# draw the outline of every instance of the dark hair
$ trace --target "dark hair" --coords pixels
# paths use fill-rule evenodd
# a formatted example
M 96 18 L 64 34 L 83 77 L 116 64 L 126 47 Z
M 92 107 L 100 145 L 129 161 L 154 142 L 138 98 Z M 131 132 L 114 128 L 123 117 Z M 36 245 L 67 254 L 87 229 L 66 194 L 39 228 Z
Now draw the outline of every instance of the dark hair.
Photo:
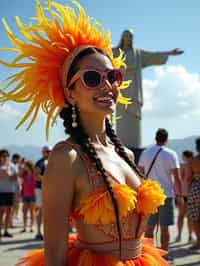
M 196 146 L 196 150 L 200 153 L 200 137 L 197 137 L 195 141 Z
M 162 144 L 166 142 L 168 138 L 168 133 L 166 129 L 162 128 L 158 129 L 156 133 L 156 137 L 155 138 L 157 143 Z
M 87 134 L 81 124 L 80 119 L 79 111 L 75 105 L 76 115 L 77 115 L 76 119 L 78 126 L 75 128 L 72 127 L 72 107 L 70 104 L 68 108 L 63 108 L 60 113 L 60 116 L 63 120 L 63 124 L 65 128 L 65 132 L 70 135 L 75 142 L 80 145 L 81 148 L 88 156 L 94 163 L 97 169 L 101 174 L 105 184 L 111 197 L 113 205 L 116 218 L 117 229 L 118 231 L 119 239 L 120 257 L 121 255 L 121 232 L 119 216 L 119 209 L 117 201 L 111 185 L 109 181 L 108 176 L 96 151 Z M 108 119 L 106 119 L 106 132 L 112 142 L 115 146 L 117 152 L 136 172 L 142 177 L 144 177 L 140 173 L 133 161 L 129 158 L 124 149 L 118 137 L 116 136 Z M 95 48 L 88 48 L 83 51 L 76 57 L 71 66 L 67 80 L 69 83 L 69 79 L 70 80 L 77 70 L 78 61 L 85 56 L 94 53 L 98 52 L 102 53 L 102 51 Z
M 16 153 L 12 155 L 12 159 L 20 159 L 22 157 L 18 154 Z
M 0 152 L 0 157 L 1 159 L 2 155 L 6 153 L 8 157 L 9 155 L 10 157 L 10 155 L 7 149 L 1 149 Z
M 184 156 L 187 158 L 192 158 L 193 156 L 193 152 L 189 150 L 184 150 L 182 154 Z

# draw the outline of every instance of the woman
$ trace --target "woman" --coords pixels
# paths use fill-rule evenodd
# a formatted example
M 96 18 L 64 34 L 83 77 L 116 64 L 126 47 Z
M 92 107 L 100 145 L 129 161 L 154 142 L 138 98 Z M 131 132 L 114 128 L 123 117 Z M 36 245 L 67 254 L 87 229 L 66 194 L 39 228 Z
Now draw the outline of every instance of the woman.
M 182 156 L 183 163 L 181 165 L 181 178 L 182 192 L 184 199 L 184 204 L 179 207 L 178 219 L 177 222 L 178 234 L 175 240 L 177 242 L 181 241 L 181 238 L 184 221 L 184 218 L 187 211 L 187 207 L 188 193 L 189 192 L 188 185 L 188 179 L 187 174 L 188 176 L 187 166 L 188 162 L 193 156 L 193 152 L 188 150 L 184 150 L 186 151 L 183 151 Z M 188 238 L 188 242 L 191 242 L 192 240 L 192 222 L 188 217 L 187 222 L 187 226 L 189 235 Z M 175 192 L 177 195 L 177 190 L 175 186 Z
M 18 264 L 55 266 L 74 265 L 90 266 L 105 265 L 169 265 L 160 255 L 165 253 L 142 241 L 148 215 L 157 211 L 158 207 L 164 203 L 165 197 L 162 190 L 157 183 L 150 181 L 142 181 L 143 177 L 135 166 L 132 153 L 123 147 L 113 131 L 110 120 L 117 101 L 126 105 L 131 102 L 122 96 L 118 88 L 126 88 L 128 83 L 123 81 L 122 74 L 119 68 L 125 65 L 122 53 L 118 58 L 114 58 L 111 49 L 110 37 L 97 22 L 93 22 L 85 13 L 81 6 L 76 3 L 79 9 L 79 16 L 76 15 L 73 9 L 48 0 L 48 9 L 53 18 L 52 20 L 44 16 L 43 10 L 38 3 L 38 24 L 27 28 L 20 26 L 24 36 L 33 42 L 39 43 L 41 47 L 37 47 L 21 45 L 21 49 L 25 48 L 22 56 L 30 54 L 33 62 L 20 65 L 27 68 L 15 76 L 14 80 L 19 79 L 23 86 L 19 94 L 4 94 L 3 100 L 10 99 L 17 101 L 32 98 L 33 103 L 28 114 L 24 116 L 23 122 L 35 107 L 36 112 L 30 124 L 34 121 L 40 104 L 48 115 L 47 122 L 47 134 L 50 119 L 56 120 L 53 114 L 56 108 L 63 121 L 66 133 L 70 135 L 69 139 L 56 144 L 50 156 L 44 178 L 43 187 L 44 232 L 45 239 L 44 250 L 33 251 Z M 71 221 L 76 228 L 77 236 L 71 236 L 66 244 Z M 64 22 L 61 27 L 58 23 L 58 17 Z M 16 41 L 16 45 L 20 45 L 20 41 L 11 35 Z M 16 66 L 16 59 L 11 66 Z M 29 35 L 33 30 L 34 36 Z M 48 38 L 43 38 L 46 33 Z M 97 30 L 97 25 L 101 30 Z
M 14 190 L 15 182 L 17 178 L 17 176 L 14 167 L 13 168 L 9 162 L 9 153 L 6 149 L 2 149 L 1 151 L 0 149 L 0 238 L 1 236 L 1 229 L 3 222 L 4 215 L 5 215 L 4 226 L 4 232 L 3 236 L 6 237 L 12 237 L 14 236 L 10 233 L 8 231 L 11 216 L 12 208 L 14 205 L 14 197 L 15 195 Z
M 22 188 L 21 193 L 23 204 L 23 219 L 24 227 L 22 231 L 20 232 L 26 232 L 27 226 L 27 219 L 28 211 L 30 214 L 30 219 L 31 217 L 30 224 L 30 232 L 33 232 L 33 228 L 35 212 L 35 188 L 34 165 L 31 161 L 25 161 L 24 166 L 20 174 L 20 176 L 22 180 Z
M 190 189 L 188 196 L 188 218 L 192 220 L 193 226 L 194 231 L 197 239 L 196 238 L 196 243 L 190 248 L 199 252 L 200 252 L 200 138 L 199 136 L 196 140 L 196 145 L 197 155 L 192 158 L 189 162 L 188 167 L 188 181 Z

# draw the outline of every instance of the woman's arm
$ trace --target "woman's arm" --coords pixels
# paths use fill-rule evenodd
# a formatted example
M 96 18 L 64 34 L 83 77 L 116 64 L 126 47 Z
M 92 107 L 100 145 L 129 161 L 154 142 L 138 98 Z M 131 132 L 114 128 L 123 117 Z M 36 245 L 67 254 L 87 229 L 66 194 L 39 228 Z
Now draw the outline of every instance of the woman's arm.
M 44 224 L 44 238 L 45 260 L 45 266 L 62 266 L 66 265 L 67 242 L 69 229 L 69 217 L 72 205 L 73 196 L 74 192 L 74 185 L 75 181 L 74 174 L 74 166 L 75 156 L 74 151 L 69 149 L 66 145 L 58 144 L 51 153 L 46 171 L 45 172 L 43 184 L 43 202 Z

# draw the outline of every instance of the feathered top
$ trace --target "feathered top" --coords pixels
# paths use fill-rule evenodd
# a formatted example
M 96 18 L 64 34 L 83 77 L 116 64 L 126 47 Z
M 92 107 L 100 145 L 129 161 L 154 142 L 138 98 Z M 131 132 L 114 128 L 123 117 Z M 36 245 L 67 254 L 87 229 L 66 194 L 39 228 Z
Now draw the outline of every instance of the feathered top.
M 144 180 L 136 191 L 125 184 L 117 184 L 113 185 L 113 190 L 118 203 L 119 209 L 119 214 L 120 218 L 126 217 L 131 211 L 135 210 L 139 213 L 145 215 L 153 214 L 157 212 L 159 206 L 164 205 L 165 200 L 166 196 L 165 197 L 164 191 L 156 181 L 150 180 Z M 81 201 L 80 206 L 73 211 L 78 215 L 81 216 L 86 224 L 109 224 L 115 222 L 116 219 L 112 202 L 111 197 L 109 193 L 106 189 L 99 189 L 92 193 L 87 197 Z

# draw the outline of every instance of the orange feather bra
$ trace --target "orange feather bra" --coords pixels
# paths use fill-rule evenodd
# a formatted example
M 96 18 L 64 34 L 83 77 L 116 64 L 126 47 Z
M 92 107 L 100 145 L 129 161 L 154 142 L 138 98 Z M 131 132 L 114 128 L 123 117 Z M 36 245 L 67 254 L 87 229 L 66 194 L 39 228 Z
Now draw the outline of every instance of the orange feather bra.
M 133 190 L 128 186 L 124 184 L 117 184 L 113 185 L 113 190 L 118 202 L 119 210 L 119 214 L 120 218 L 126 217 L 131 211 L 135 210 L 139 213 L 145 215 L 153 214 L 157 212 L 159 206 L 163 205 L 166 197 L 163 190 L 157 182 L 152 180 L 144 180 L 137 190 Z M 105 189 L 99 189 L 90 194 L 84 199 L 80 201 L 80 206 L 73 211 L 72 216 L 76 215 L 81 216 L 86 224 L 109 224 L 115 222 L 115 215 L 111 198 L 109 192 Z

